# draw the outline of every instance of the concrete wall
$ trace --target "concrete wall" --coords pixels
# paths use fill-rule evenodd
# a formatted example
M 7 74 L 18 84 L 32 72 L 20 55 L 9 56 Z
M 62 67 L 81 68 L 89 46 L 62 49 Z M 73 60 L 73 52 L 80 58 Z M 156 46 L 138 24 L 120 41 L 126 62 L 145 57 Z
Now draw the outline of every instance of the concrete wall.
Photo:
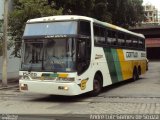
M 3 19 L 4 7 L 4 0 L 0 0 L 0 20 Z M 9 12 L 13 10 L 13 0 L 9 0 L 9 6 L 8 4 L 9 8 Z
M 4 12 L 4 0 L 0 0 L 0 19 L 3 19 L 3 16 L 2 16 Z
M 13 50 L 13 48 L 9 49 L 11 50 L 8 50 L 7 54 L 8 52 L 8 79 L 18 78 L 19 77 L 18 73 L 19 75 L 19 68 L 20 62 L 20 58 L 16 58 L 12 55 L 11 54 Z M 2 55 L 0 58 L 0 81 L 2 78 L 2 64 L 3 66 L 2 59 Z
M 18 73 L 19 69 L 20 59 L 18 58 L 16 58 L 13 56 L 11 54 L 13 50 L 13 48 L 12 48 L 7 52 L 8 54 L 8 79 L 17 78 L 19 76 Z M 3 20 L 4 8 L 4 0 L 0 0 L 0 20 Z M 2 56 L 0 56 L 0 81 L 2 78 L 2 64 L 3 66 L 2 60 Z M 9 6 L 8 4 L 9 8 L 9 12 L 13 10 L 13 0 L 9 0 Z M 0 31 L 0 32 L 4 32 L 2 31 Z

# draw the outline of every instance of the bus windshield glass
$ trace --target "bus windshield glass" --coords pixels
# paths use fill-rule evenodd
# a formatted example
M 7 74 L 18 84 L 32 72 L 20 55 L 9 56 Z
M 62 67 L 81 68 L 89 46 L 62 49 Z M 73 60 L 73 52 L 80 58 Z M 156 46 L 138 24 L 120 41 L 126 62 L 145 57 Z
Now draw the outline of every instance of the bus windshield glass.
M 55 39 L 44 39 L 24 40 L 23 55 L 22 63 L 21 68 L 22 70 L 33 71 L 46 71 L 63 72 L 68 72 L 75 71 L 76 52 L 76 47 L 75 38 L 61 38 L 57 39 L 53 38 Z
M 58 35 L 72 35 L 77 34 L 77 28 L 78 24 L 77 26 L 78 22 L 76 21 L 65 21 L 61 22 L 55 22 L 39 23 L 28 23 L 25 28 L 24 35 L 23 34 L 24 38 L 26 36 L 43 36 Z

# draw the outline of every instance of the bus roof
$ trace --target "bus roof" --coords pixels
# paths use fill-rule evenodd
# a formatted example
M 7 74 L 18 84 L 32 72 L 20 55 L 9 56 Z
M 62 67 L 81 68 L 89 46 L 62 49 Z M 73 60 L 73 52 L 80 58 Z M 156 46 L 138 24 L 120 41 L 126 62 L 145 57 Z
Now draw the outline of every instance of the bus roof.
M 100 21 L 93 18 L 84 16 L 72 15 L 61 15 L 57 16 L 54 16 L 44 17 L 32 19 L 28 20 L 27 23 L 31 23 L 44 22 L 60 21 L 69 20 L 80 20 L 78 19 L 82 20 L 86 20 L 91 21 L 95 23 L 99 24 L 103 26 L 105 26 L 109 28 L 117 30 L 123 32 L 134 35 L 135 36 L 142 37 L 140 38 L 145 38 L 143 34 L 141 34 L 133 32 L 130 31 L 121 27 L 115 26 L 117 25 L 109 24 L 110 23 Z

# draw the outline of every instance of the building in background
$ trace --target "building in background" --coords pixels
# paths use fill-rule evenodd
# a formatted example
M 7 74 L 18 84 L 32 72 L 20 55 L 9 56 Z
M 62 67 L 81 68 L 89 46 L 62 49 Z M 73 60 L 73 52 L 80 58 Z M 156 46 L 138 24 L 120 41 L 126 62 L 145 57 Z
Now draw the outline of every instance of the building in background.
M 144 7 L 144 11 L 145 19 L 139 27 L 138 25 L 130 29 L 132 31 L 139 33 L 144 34 L 146 39 L 145 38 L 146 42 L 147 54 L 147 58 L 150 60 L 160 60 L 160 54 L 159 56 L 160 46 L 160 14 L 157 8 L 155 8 L 155 6 L 150 3 L 147 3 L 143 5 Z
M 8 79 L 18 78 L 16 77 L 18 77 L 18 73 L 19 69 L 20 60 L 19 58 L 15 58 L 13 54 L 12 56 L 12 54 L 14 47 L 12 47 L 7 51 L 8 57 Z M 3 22 L 4 6 L 4 0 L 0 0 L 0 36 L 4 35 L 3 34 L 3 28 L 2 30 Z M 2 77 L 2 56 L 0 56 L 0 81 Z M 9 12 L 13 10 L 13 0 L 9 0 L 9 6 L 8 4 L 9 8 Z M 9 36 L 8 38 L 10 38 Z
M 4 19 L 3 18 L 4 8 L 4 1 L 2 0 L 0 0 L 0 20 Z
M 156 9 L 155 6 L 150 3 L 146 3 L 144 6 L 145 17 L 145 21 L 144 19 L 143 23 L 159 23 L 159 17 L 158 19 L 159 16 L 157 7 Z
M 160 11 L 158 11 L 158 22 L 160 25 Z

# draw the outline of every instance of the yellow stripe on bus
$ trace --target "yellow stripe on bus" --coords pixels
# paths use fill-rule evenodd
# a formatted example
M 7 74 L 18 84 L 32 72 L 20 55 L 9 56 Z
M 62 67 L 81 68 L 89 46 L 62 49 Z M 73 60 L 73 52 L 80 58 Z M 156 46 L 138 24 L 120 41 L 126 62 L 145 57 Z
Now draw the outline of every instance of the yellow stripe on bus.
M 121 68 L 121 71 L 123 80 L 126 80 L 132 78 L 134 68 L 136 65 L 137 70 L 140 66 L 141 72 L 141 74 L 144 74 L 146 71 L 146 60 L 125 60 L 124 55 L 124 53 L 122 49 L 117 49 L 118 56 Z
M 122 74 L 123 80 L 126 80 L 132 78 L 132 62 L 130 61 L 125 61 L 124 54 L 123 55 L 123 50 L 121 49 L 117 49 L 117 51 L 120 63 L 121 67 Z

